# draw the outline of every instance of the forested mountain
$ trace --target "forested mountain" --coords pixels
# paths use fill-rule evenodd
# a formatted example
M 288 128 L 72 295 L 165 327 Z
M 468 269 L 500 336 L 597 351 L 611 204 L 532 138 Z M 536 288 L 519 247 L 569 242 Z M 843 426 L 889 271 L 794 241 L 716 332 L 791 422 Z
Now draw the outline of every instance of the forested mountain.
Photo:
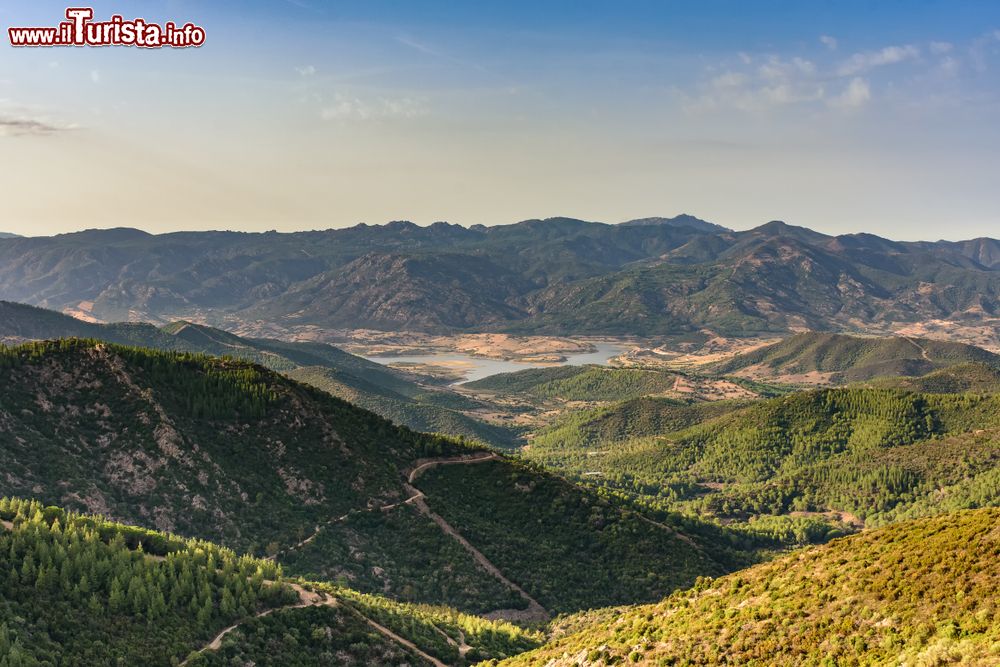
M 706 580 L 655 605 L 603 610 L 567 618 L 556 626 L 553 640 L 541 648 L 500 663 L 506 667 L 591 667 L 622 664 L 661 665 L 941 665 L 945 664 L 1000 665 L 1000 631 L 994 594 L 1000 582 L 1000 510 L 985 509 L 895 525 L 803 551 L 712 581 Z
M 505 623 L 468 616 L 451 609 L 406 605 L 326 583 L 287 580 L 274 562 L 242 556 L 208 542 L 193 541 L 78 514 L 24 500 L 0 498 L 0 663 L 7 667 L 40 667 L 44 665 L 223 665 L 246 664 L 283 666 L 296 665 L 466 665 L 489 657 L 505 657 L 538 645 L 537 635 Z
M 248 363 L 69 339 L 0 349 L 0 380 L 6 391 L 0 410 L 0 447 L 5 465 L 0 492 L 110 516 L 114 519 L 208 539 L 260 555 L 274 555 L 294 572 L 353 582 L 361 590 L 383 592 L 404 600 L 450 603 L 476 612 L 518 607 L 535 615 L 656 597 L 706 574 L 717 574 L 741 561 L 739 539 L 711 526 L 670 516 L 654 523 L 628 506 L 516 462 L 440 437 L 414 433 L 320 391 Z
M 1000 398 L 995 394 L 914 393 L 896 388 L 858 387 L 804 392 L 747 404 L 707 403 L 687 405 L 665 399 L 641 399 L 571 415 L 535 435 L 526 454 L 529 459 L 562 470 L 590 484 L 620 491 L 651 505 L 724 519 L 734 528 L 771 536 L 783 544 L 826 539 L 831 528 L 847 530 L 950 510 L 1000 504 Z
M 704 328 L 727 334 L 787 331 L 794 328 L 840 331 L 887 330 L 905 323 L 942 319 L 977 324 L 1000 314 L 1000 252 L 997 241 L 982 239 L 964 242 L 896 242 L 866 234 L 831 236 L 776 222 L 738 233 L 687 216 L 614 225 L 559 218 L 492 227 L 437 224 L 422 228 L 407 222 L 300 233 L 183 232 L 156 236 L 130 229 L 95 230 L 49 237 L 0 239 L 0 297 L 85 314 L 105 321 L 139 319 L 162 321 L 191 318 L 251 326 L 261 320 L 272 326 L 316 325 L 333 328 L 413 329 L 426 331 L 499 330 L 542 333 L 660 335 L 696 332 Z
M 582 366 L 563 366 L 533 369 L 493 375 L 483 379 L 463 384 L 463 389 L 495 395 L 514 397 L 520 400 L 553 400 L 565 402 L 614 402 L 650 396 L 666 396 L 688 400 L 710 400 L 755 398 L 769 393 L 770 388 L 761 383 L 734 381 L 730 379 L 651 368 L 621 368 L 592 365 Z
M 166 351 L 180 351 L 232 357 L 254 362 L 320 388 L 331 394 L 372 411 L 399 424 L 424 432 L 438 432 L 477 439 L 491 445 L 510 446 L 515 437 L 510 430 L 469 417 L 461 411 L 483 407 L 455 394 L 420 382 L 430 379 L 398 371 L 349 353 L 329 344 L 313 342 L 287 342 L 273 339 L 241 337 L 220 329 L 183 321 L 174 322 L 160 327 L 147 323 L 129 322 L 102 324 L 92 323 L 52 311 L 23 304 L 0 301 L 0 341 L 46 340 L 67 337 L 87 338 Z
M 880 378 L 868 384 L 875 386 L 895 387 L 923 393 L 948 393 L 952 394 L 967 393 L 1000 393 L 1000 370 L 994 364 L 966 363 L 952 366 L 918 377 L 894 377 Z
M 867 380 L 877 377 L 920 376 L 945 367 L 965 363 L 979 363 L 1000 369 L 1000 356 L 977 347 L 960 343 L 905 337 L 862 337 L 816 332 L 807 332 L 794 335 L 777 343 L 738 356 L 705 369 L 707 372 L 812 384 L 840 384 Z

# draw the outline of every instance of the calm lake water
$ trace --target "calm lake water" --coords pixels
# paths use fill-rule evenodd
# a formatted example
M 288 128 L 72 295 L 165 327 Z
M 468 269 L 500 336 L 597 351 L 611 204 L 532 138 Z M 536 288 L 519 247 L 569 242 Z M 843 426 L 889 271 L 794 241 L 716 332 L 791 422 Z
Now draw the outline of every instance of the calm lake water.
M 368 360 L 386 365 L 396 363 L 445 364 L 449 362 L 463 362 L 465 377 L 461 382 L 470 382 L 500 373 L 516 372 L 527 369 L 558 365 L 584 365 L 591 364 L 606 365 L 610 359 L 625 351 L 627 346 L 611 343 L 595 343 L 596 351 L 592 352 L 567 356 L 566 361 L 556 364 L 542 364 L 482 358 L 459 353 L 432 353 L 423 355 L 387 356 L 376 356 L 366 357 Z

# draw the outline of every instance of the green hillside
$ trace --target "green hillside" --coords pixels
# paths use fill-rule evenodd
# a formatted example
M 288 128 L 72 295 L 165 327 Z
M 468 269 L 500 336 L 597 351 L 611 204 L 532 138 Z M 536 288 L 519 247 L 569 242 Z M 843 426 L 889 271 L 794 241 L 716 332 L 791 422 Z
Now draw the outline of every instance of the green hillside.
M 497 375 L 464 385 L 469 389 L 495 391 L 505 393 L 527 394 L 539 398 L 554 398 L 570 401 L 614 401 L 661 393 L 673 390 L 677 380 L 677 373 L 654 370 L 609 368 L 598 366 L 565 366 L 548 369 L 534 369 Z
M 580 403 L 596 404 L 617 402 L 649 397 L 669 398 L 682 403 L 709 401 L 748 399 L 777 395 L 791 391 L 791 387 L 771 385 L 742 378 L 721 377 L 653 368 L 623 368 L 589 365 L 534 369 L 494 375 L 480 380 L 463 384 L 463 390 L 471 390 L 486 400 L 511 402 L 530 405 L 541 410 L 578 410 Z
M 873 386 L 894 387 L 918 392 L 959 394 L 964 393 L 1000 393 L 1000 369 L 993 365 L 982 363 L 962 363 L 935 371 L 919 377 L 897 377 L 879 378 L 869 383 Z
M 573 411 L 534 434 L 526 455 L 530 460 L 561 468 L 560 460 L 564 457 L 586 456 L 587 450 L 597 447 L 604 448 L 636 438 L 678 431 L 745 406 L 747 402 L 732 402 L 728 401 L 689 403 L 667 398 L 644 397 L 597 408 Z
M 392 664 L 464 666 L 486 658 L 505 657 L 538 646 L 538 636 L 506 623 L 469 616 L 448 608 L 407 605 L 326 583 L 287 580 L 274 562 L 242 556 L 207 542 L 187 540 L 31 502 L 5 498 L 0 503 L 0 664 L 7 666 L 148 664 L 153 665 L 355 665 Z
M 785 665 L 1000 665 L 1000 625 L 994 593 L 1000 584 L 1000 510 L 986 509 L 902 524 L 838 540 L 715 580 L 706 580 L 655 605 L 599 611 L 570 618 L 558 625 L 554 640 L 537 650 L 499 663 L 507 667 L 534 666 L 558 667 L 627 664 L 652 665 L 736 665 L 758 667 Z
M 686 406 L 646 399 L 570 416 L 538 435 L 525 455 L 535 461 L 555 467 L 591 485 L 611 488 L 662 508 L 740 522 L 735 527 L 793 542 L 811 541 L 830 535 L 813 522 L 832 522 L 839 529 L 849 528 L 841 522 L 875 524 L 947 510 L 1000 503 L 1000 396 L 988 394 L 924 394 L 895 389 L 856 387 L 797 393 L 740 407 L 723 403 Z M 778 524 L 771 517 L 784 517 Z
M 512 595 L 517 585 L 533 591 L 534 565 L 523 560 L 488 566 L 477 558 L 505 555 L 507 537 L 524 533 L 523 517 L 551 512 L 551 505 L 603 508 L 599 519 L 551 523 L 553 533 L 532 534 L 554 567 L 559 559 L 570 570 L 576 561 L 593 565 L 592 578 L 585 589 L 560 591 L 548 598 L 555 609 L 568 610 L 620 601 L 624 589 L 649 599 L 704 574 L 721 572 L 739 561 L 725 547 L 679 539 L 671 528 L 644 522 L 594 493 L 445 438 L 415 433 L 322 392 L 246 362 L 122 347 L 89 341 L 65 340 L 0 349 L 0 379 L 8 395 L 0 409 L 0 447 L 6 464 L 0 493 L 36 497 L 44 502 L 108 515 L 118 520 L 205 539 L 260 555 L 274 555 L 293 572 L 348 583 L 365 592 L 384 592 L 406 601 L 454 604 L 466 610 L 488 611 L 526 605 L 527 597 Z M 486 524 L 469 524 L 468 546 L 442 525 L 452 508 L 477 504 L 500 513 Z M 634 541 L 651 545 L 646 560 L 621 562 L 620 555 Z M 450 482 L 440 485 L 436 468 L 413 480 L 409 469 L 428 458 Z M 630 583 L 657 572 L 652 586 L 637 589 Z M 577 548 L 600 540 L 606 546 L 592 554 Z M 469 456 L 480 457 L 474 465 L 461 465 Z M 455 572 L 461 586 L 441 572 Z M 528 492 L 537 483 L 546 492 Z M 499 482 L 516 477 L 519 485 Z
M 174 322 L 159 328 L 149 323 L 125 323 L 97 324 L 83 321 L 60 313 L 22 304 L 0 301 L 0 340 L 49 340 L 68 337 L 85 338 L 164 351 L 190 352 L 239 359 L 262 365 L 318 387 L 333 395 L 361 406 L 397 423 L 419 431 L 436 432 L 476 439 L 491 445 L 510 447 L 515 444 L 516 434 L 507 428 L 478 420 L 462 412 L 484 407 L 453 392 L 423 384 L 427 378 L 394 370 L 323 343 L 286 341 L 242 337 L 216 328 L 184 321 Z
M 710 371 L 723 375 L 734 374 L 792 379 L 801 382 L 840 384 L 887 376 L 920 376 L 948 366 L 966 363 L 981 363 L 1000 368 L 1000 356 L 974 346 L 959 343 L 904 337 L 874 338 L 815 332 L 808 332 L 795 335 L 777 343 L 741 355 L 711 367 Z
M 311 385 L 413 430 L 463 436 L 494 446 L 512 448 L 518 444 L 518 432 L 512 428 L 476 419 L 465 414 L 463 410 L 486 409 L 485 405 L 454 392 L 421 387 L 412 383 L 408 386 L 394 389 L 385 384 L 377 385 L 370 382 L 365 374 L 346 373 L 336 368 L 310 366 L 287 371 L 286 376 Z

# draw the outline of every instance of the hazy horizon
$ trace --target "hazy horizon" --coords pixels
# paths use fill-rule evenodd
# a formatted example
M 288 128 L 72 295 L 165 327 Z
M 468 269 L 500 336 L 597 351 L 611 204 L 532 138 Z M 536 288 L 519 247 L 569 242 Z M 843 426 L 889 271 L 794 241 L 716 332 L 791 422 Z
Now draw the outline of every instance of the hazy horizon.
M 952 238 L 948 237 L 932 238 L 898 238 L 879 234 L 875 232 L 863 230 L 830 232 L 822 229 L 780 219 L 764 221 L 759 223 L 737 228 L 718 221 L 705 219 L 700 216 L 687 213 L 679 213 L 674 215 L 652 216 L 644 216 L 617 221 L 598 220 L 572 216 L 553 216 L 549 218 L 530 218 L 484 225 L 480 223 L 466 224 L 456 221 L 438 220 L 423 222 L 402 219 L 379 222 L 368 222 L 364 221 L 333 227 L 305 227 L 298 229 L 242 229 L 218 227 L 208 227 L 201 229 L 166 229 L 153 231 L 132 225 L 121 225 L 88 227 L 49 234 L 13 234 L 21 238 L 39 238 L 95 231 L 111 231 L 117 229 L 133 229 L 155 236 L 183 233 L 194 233 L 201 232 L 263 234 L 268 233 L 288 234 L 345 230 L 362 224 L 371 227 L 383 226 L 400 222 L 411 223 L 420 227 L 427 227 L 441 223 L 469 228 L 475 226 L 497 227 L 537 221 L 544 222 L 555 219 L 573 219 L 595 224 L 616 225 L 642 219 L 655 218 L 669 219 L 685 215 L 691 215 L 705 222 L 716 224 L 735 232 L 748 231 L 773 222 L 780 222 L 793 227 L 802 227 L 830 236 L 861 234 L 873 234 L 892 241 L 913 242 L 964 241 L 980 238 L 1000 239 L 1000 232 L 995 235 L 986 234 L 974 237 Z M 6 230 L 0 229 L 1 241 Z
M 0 67 L 0 148 L 4 156 L 5 202 L 0 231 L 43 236 L 86 228 L 128 226 L 155 232 L 226 228 L 244 231 L 332 228 L 402 219 L 491 225 L 558 216 L 615 222 L 678 209 L 738 230 L 776 219 L 831 234 L 867 232 L 898 240 L 963 239 L 995 235 L 1000 209 L 995 179 L 1000 167 L 1000 4 L 922 0 L 910 3 L 830 2 L 800 3 L 717 0 L 691 4 L 637 1 L 469 4 L 287 1 L 157 2 L 94 2 L 95 18 L 142 16 L 152 21 L 192 21 L 206 27 L 207 43 L 198 49 L 48 48 L 7 49 Z M 8 26 L 51 26 L 61 21 L 66 5 L 47 0 L 24 4 L 0 1 L 0 14 Z

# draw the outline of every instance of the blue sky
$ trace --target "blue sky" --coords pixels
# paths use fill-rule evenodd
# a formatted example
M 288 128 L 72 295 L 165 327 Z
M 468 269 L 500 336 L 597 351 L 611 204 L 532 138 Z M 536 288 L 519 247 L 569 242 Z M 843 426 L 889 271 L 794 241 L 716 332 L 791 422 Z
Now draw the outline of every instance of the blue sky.
M 208 43 L 197 50 L 77 49 L 14 49 L 4 44 L 0 67 L 0 148 L 7 193 L 0 231 L 50 233 L 97 226 L 131 225 L 151 230 L 229 228 L 250 230 L 322 228 L 400 219 L 495 224 L 560 214 L 605 221 L 687 212 L 739 229 L 779 219 L 833 233 L 866 231 L 900 239 L 998 236 L 1000 149 L 1000 2 L 946 2 L 320 2 L 316 0 L 254 0 L 247 2 L 97 2 L 96 14 L 198 23 L 207 29 Z M 0 1 L 3 26 L 57 24 L 65 4 Z

